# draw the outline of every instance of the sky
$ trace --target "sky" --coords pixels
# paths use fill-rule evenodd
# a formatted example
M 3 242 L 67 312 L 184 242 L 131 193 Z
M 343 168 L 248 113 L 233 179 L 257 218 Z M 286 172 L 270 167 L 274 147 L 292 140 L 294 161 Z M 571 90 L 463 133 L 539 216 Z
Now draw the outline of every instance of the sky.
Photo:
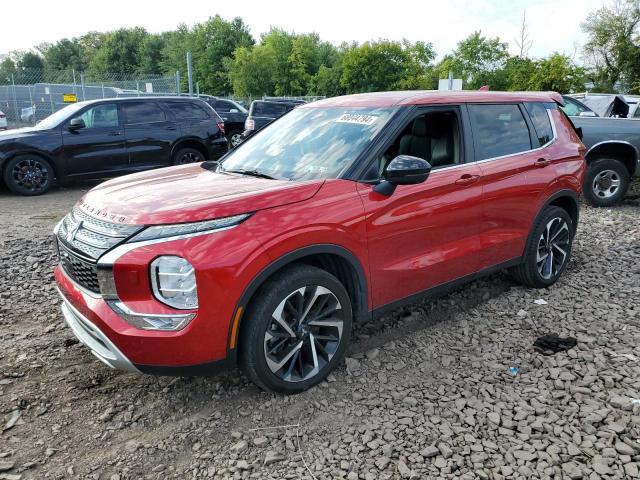
M 497 36 L 509 43 L 511 54 L 518 51 L 515 41 L 518 35 L 524 11 L 532 44 L 529 57 L 542 57 L 556 51 L 579 58 L 579 46 L 586 40 L 579 26 L 589 13 L 609 4 L 611 0 L 370 0 L 320 0 L 316 2 L 284 0 L 246 0 L 234 1 L 188 0 L 172 1 L 122 0 L 71 2 L 52 0 L 8 1 L 2 9 L 3 20 L 0 24 L 0 54 L 16 50 L 25 50 L 44 42 L 54 42 L 62 38 L 80 36 L 90 31 L 107 31 L 125 27 L 141 26 L 154 33 L 175 29 L 181 23 L 192 25 L 217 14 L 228 19 L 239 16 L 248 24 L 254 37 L 258 37 L 273 26 L 300 33 L 317 32 L 323 39 L 335 43 L 381 39 L 423 41 L 432 42 L 439 58 L 454 49 L 457 42 L 478 30 L 491 37 Z

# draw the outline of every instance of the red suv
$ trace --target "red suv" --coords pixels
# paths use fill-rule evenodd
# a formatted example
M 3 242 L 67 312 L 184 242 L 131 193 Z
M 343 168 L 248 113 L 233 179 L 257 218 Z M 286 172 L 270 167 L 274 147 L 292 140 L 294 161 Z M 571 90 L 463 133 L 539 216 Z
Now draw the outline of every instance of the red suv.
M 585 168 L 581 138 L 558 106 L 562 99 L 554 93 L 448 92 L 391 92 L 338 97 L 298 107 L 226 155 L 220 163 L 206 162 L 135 174 L 108 181 L 88 192 L 54 230 L 61 261 L 55 272 L 66 320 L 80 340 L 101 360 L 111 367 L 153 374 L 209 374 L 238 364 L 259 387 L 278 392 L 300 392 L 321 381 L 344 357 L 354 323 L 497 270 L 508 268 L 519 282 L 535 288 L 552 286 L 567 266 L 578 219 L 578 200 Z

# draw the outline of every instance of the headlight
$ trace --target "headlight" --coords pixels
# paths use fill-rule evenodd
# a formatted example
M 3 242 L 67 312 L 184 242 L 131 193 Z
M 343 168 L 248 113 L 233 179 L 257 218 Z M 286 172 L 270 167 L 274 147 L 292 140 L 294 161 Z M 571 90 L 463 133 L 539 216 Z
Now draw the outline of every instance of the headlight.
M 184 235 L 188 235 L 230 228 L 237 225 L 242 222 L 250 216 L 250 214 L 239 215 L 206 221 L 171 225 L 161 225 L 148 227 L 138 234 L 129 240 L 129 243 Z
M 154 260 L 150 266 L 150 272 L 152 288 L 155 297 L 160 301 L 172 307 L 179 309 L 194 309 L 198 307 L 195 270 L 191 264 L 183 258 L 175 256 L 161 256 Z

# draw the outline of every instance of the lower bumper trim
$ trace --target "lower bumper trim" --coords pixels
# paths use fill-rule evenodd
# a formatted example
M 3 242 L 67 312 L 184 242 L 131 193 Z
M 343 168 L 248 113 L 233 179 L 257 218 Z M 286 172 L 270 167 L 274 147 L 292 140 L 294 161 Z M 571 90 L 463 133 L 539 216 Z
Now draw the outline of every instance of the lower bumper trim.
M 111 368 L 125 371 L 141 373 L 120 350 L 95 325 L 78 311 L 64 296 L 60 290 L 58 290 L 63 300 L 61 307 L 64 318 L 66 322 L 80 342 L 86 346 L 97 358 Z
M 236 365 L 235 350 L 230 352 L 226 359 L 219 360 L 196 365 L 176 366 L 145 365 L 135 364 L 135 367 L 142 373 L 160 376 L 182 376 L 186 377 L 193 376 L 214 376 L 222 372 L 232 370 Z

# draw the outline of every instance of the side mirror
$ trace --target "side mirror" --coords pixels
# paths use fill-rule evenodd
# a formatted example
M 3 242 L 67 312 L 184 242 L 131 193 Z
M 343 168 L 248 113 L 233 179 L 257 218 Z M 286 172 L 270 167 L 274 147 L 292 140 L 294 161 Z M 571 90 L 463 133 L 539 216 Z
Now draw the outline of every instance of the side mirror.
M 408 155 L 397 155 L 388 165 L 385 170 L 384 175 L 385 180 L 374 187 L 374 191 L 383 195 L 388 196 L 394 192 L 397 185 L 410 185 L 422 183 L 427 180 L 432 167 L 429 162 L 421 158 Z
M 579 115 L 581 117 L 596 117 L 597 115 L 595 112 L 591 111 L 581 111 Z
M 68 129 L 69 128 L 70 131 L 76 131 L 80 129 L 86 128 L 86 126 L 84 120 L 80 118 L 75 118 L 70 121 Z

